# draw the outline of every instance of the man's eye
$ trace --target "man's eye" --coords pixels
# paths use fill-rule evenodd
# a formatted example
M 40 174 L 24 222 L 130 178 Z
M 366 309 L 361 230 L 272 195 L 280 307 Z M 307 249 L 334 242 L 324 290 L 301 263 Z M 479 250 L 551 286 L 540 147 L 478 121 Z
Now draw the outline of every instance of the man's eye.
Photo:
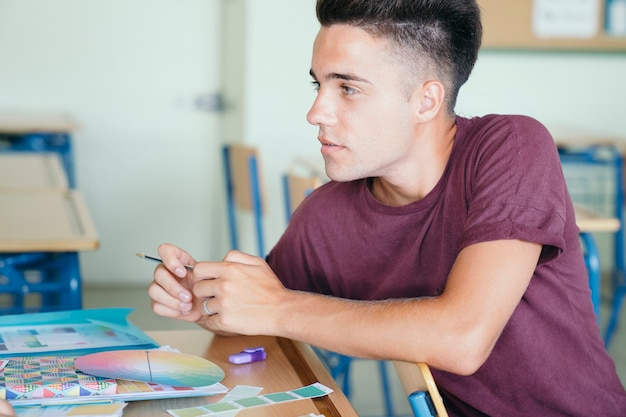
M 357 93 L 358 91 L 355 89 L 349 86 L 342 86 L 342 88 L 344 92 L 344 94 L 348 95 L 352 95 Z
M 320 87 L 320 83 L 317 81 L 312 81 L 311 84 L 313 87 L 314 91 L 319 91 Z

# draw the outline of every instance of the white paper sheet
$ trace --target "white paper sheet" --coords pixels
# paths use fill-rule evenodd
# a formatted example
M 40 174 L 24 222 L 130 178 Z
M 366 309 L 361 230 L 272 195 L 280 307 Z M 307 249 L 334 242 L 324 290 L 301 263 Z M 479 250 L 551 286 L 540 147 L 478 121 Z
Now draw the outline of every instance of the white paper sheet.
M 592 38 L 598 33 L 599 27 L 599 22 L 600 0 L 534 0 L 532 14 L 532 30 L 535 35 L 541 38 Z

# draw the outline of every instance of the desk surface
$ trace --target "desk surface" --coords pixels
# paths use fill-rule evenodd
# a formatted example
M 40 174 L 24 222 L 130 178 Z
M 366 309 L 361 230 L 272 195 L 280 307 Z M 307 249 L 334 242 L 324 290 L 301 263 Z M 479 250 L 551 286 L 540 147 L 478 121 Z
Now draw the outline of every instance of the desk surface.
M 247 337 L 218 337 L 205 330 L 152 331 L 148 334 L 162 345 L 168 345 L 179 349 L 183 352 L 207 358 L 222 368 L 226 375 L 222 383 L 229 388 L 239 385 L 245 385 L 263 387 L 262 393 L 285 391 L 319 382 L 333 389 L 333 393 L 324 397 L 258 407 L 240 411 L 238 417 L 256 417 L 275 416 L 298 417 L 311 413 L 322 414 L 328 417 L 359 417 L 310 347 L 304 344 L 287 339 L 263 336 Z M 208 397 L 129 402 L 124 411 L 124 417 L 155 416 L 168 416 L 166 409 L 190 407 L 217 402 L 223 395 Z M 264 346 L 267 353 L 267 361 L 235 366 L 227 361 L 228 355 L 252 346 Z
M 97 249 L 99 243 L 96 229 L 91 218 L 81 195 L 75 191 L 65 191 L 63 192 L 22 192 L 18 193 L 0 192 L 0 252 L 59 252 L 89 250 Z
M 57 252 L 95 250 L 99 244 L 96 229 L 81 194 L 77 191 L 68 189 L 67 178 L 57 154 L 49 153 L 32 153 L 10 152 L 0 154 L 0 252 Z
M 618 219 L 614 217 L 608 217 L 580 206 L 575 206 L 575 210 L 576 222 L 581 232 L 614 232 L 618 231 L 620 227 L 620 223 Z
M 7 152 L 9 153 L 0 153 L 0 192 L 16 192 L 40 190 L 45 191 L 54 190 L 56 191 L 68 189 L 68 181 L 60 159 L 59 155 L 55 153 Z

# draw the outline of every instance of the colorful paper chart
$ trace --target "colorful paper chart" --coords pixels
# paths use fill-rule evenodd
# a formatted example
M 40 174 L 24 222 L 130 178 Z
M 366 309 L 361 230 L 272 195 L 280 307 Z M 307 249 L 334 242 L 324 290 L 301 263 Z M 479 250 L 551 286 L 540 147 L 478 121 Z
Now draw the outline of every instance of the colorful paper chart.
M 184 387 L 199 387 L 212 385 L 221 381 L 225 375 L 222 369 L 212 362 L 197 356 L 168 351 L 156 350 L 116 350 L 91 354 L 80 357 L 75 360 L 76 368 L 87 374 L 110 378 L 130 380 Z
M 24 357 L 7 358 L 6 365 L 0 372 L 0 398 L 11 400 L 26 399 L 35 399 L 113 394 L 117 392 L 117 382 L 113 379 L 88 375 L 76 370 L 74 363 L 74 357 L 56 356 L 50 356 L 36 357 L 28 356 Z

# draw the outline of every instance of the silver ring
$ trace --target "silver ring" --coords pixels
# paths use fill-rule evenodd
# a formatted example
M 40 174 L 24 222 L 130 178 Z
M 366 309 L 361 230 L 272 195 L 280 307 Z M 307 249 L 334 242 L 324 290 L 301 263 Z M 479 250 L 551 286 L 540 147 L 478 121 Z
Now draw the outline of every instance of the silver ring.
M 203 303 L 203 309 L 205 313 L 207 316 L 211 316 L 215 314 L 217 314 L 209 311 L 207 307 L 207 302 L 208 302 L 210 298 L 206 298 Z

